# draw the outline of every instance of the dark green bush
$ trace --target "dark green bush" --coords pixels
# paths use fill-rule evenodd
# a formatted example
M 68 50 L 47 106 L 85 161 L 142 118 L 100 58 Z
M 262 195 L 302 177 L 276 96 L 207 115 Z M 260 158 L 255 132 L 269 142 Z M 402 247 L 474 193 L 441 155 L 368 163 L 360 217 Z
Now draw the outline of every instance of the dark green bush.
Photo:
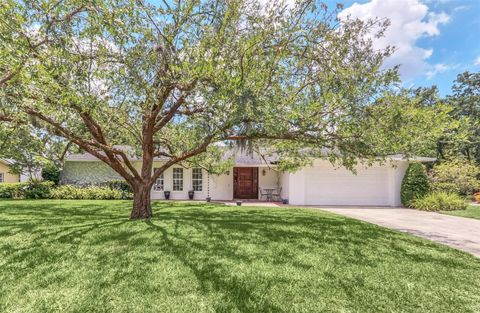
M 91 186 L 87 187 L 81 187 L 70 185 L 63 185 L 53 189 L 51 193 L 52 198 L 57 199 L 81 199 L 104 200 L 117 200 L 131 198 L 131 194 L 119 190 L 106 187 Z
M 437 192 L 433 192 L 421 198 L 418 198 L 412 201 L 412 207 L 420 210 L 429 211 L 441 211 L 462 210 L 466 209 L 467 205 L 466 200 L 457 194 L 453 193 Z
M 47 163 L 42 169 L 42 173 L 41 173 L 43 181 L 49 181 L 54 182 L 55 185 L 58 185 L 60 178 L 60 171 L 56 165 L 52 163 Z
M 429 182 L 425 166 L 420 163 L 411 163 L 408 168 L 403 179 L 401 186 L 401 201 L 404 206 L 411 207 L 413 200 L 424 197 L 429 191 Z
M 33 180 L 29 182 L 28 182 L 24 188 L 24 197 L 27 199 L 43 199 L 50 198 L 52 187 L 54 186 L 54 182 L 52 181 L 43 181 Z

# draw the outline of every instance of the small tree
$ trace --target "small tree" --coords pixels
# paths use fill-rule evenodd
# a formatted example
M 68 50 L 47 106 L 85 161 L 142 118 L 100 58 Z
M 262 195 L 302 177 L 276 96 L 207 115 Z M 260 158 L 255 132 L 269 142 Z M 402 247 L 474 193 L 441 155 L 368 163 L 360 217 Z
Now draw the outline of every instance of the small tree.
M 406 172 L 401 185 L 401 201 L 404 206 L 410 207 L 415 199 L 421 198 L 426 195 L 429 191 L 429 182 L 427 174 L 425 165 L 416 162 L 410 164 Z
M 50 181 L 54 183 L 56 185 L 58 185 L 60 178 L 60 171 L 58 167 L 52 162 L 47 162 L 43 167 L 41 172 L 42 178 L 45 181 Z

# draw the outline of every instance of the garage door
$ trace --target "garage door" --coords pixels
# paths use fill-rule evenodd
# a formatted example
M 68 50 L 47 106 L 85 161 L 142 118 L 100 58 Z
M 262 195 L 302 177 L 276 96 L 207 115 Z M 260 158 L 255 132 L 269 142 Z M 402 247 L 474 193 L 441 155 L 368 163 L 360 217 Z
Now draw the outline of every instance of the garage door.
M 336 169 L 327 162 L 323 162 L 305 170 L 305 204 L 310 205 L 389 205 L 389 167 L 383 166 L 371 167 L 367 169 L 363 168 L 357 168 L 357 176 L 350 171 L 343 168 Z

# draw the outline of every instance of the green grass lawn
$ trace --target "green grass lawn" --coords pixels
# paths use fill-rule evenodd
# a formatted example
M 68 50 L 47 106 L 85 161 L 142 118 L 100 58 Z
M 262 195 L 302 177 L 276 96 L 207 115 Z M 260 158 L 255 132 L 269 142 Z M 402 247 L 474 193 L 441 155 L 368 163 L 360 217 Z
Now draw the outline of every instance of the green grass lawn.
M 445 214 L 458 216 L 471 218 L 480 219 L 480 206 L 478 205 L 469 205 L 466 210 L 448 211 L 441 212 Z
M 157 202 L 154 208 L 154 218 L 148 221 L 128 221 L 130 201 L 46 201 L 0 201 L 0 312 L 299 312 L 480 312 L 480 261 L 468 254 L 412 236 L 321 211 L 302 209 L 227 207 L 218 205 L 174 202 Z

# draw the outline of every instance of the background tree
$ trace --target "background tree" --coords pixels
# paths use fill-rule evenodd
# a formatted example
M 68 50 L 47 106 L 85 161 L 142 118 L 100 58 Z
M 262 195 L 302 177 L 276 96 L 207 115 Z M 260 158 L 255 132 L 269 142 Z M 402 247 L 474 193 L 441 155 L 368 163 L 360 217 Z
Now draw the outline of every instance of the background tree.
M 382 62 L 393 49 L 373 50 L 370 37 L 382 35 L 389 21 L 336 20 L 338 10 L 330 10 L 318 1 L 297 1 L 293 7 L 277 3 L 262 6 L 256 1 L 245 0 L 165 1 L 158 5 L 147 5 L 140 0 L 54 1 L 6 1 L 0 5 L 0 121 L 32 125 L 43 132 L 62 137 L 109 165 L 131 185 L 135 195 L 131 219 L 151 217 L 150 191 L 157 177 L 173 164 L 206 163 L 210 168 L 213 160 L 220 161 L 218 142 L 238 142 L 264 146 L 280 153 L 290 165 L 305 162 L 312 156 L 323 157 L 350 166 L 360 158 L 372 161 L 391 152 L 414 153 L 424 137 L 424 127 L 413 122 L 423 120 L 421 108 L 410 104 L 407 98 L 389 90 L 397 80 L 396 69 L 382 70 Z M 154 157 L 163 157 L 167 161 L 153 172 Z M 129 152 L 116 148 L 119 143 L 134 146 L 134 151 Z M 134 156 L 143 160 L 140 171 L 131 164 Z M 398 120 L 408 123 L 408 131 Z M 410 109 L 401 110 L 404 103 Z
M 458 75 L 452 87 L 453 94 L 446 98 L 454 108 L 453 114 L 455 118 L 461 122 L 461 127 L 458 132 L 462 136 L 456 140 L 445 143 L 443 150 L 452 149 L 464 155 L 467 159 L 475 162 L 480 166 L 480 72 L 476 73 L 467 72 Z
M 31 125 L 21 124 L 0 123 L 0 158 L 13 159 L 15 162 L 12 168 L 15 173 L 20 173 L 36 179 L 40 171 L 46 164 L 51 164 L 58 168 L 62 165 L 62 161 L 70 146 L 66 141 L 46 132 L 37 129 Z

